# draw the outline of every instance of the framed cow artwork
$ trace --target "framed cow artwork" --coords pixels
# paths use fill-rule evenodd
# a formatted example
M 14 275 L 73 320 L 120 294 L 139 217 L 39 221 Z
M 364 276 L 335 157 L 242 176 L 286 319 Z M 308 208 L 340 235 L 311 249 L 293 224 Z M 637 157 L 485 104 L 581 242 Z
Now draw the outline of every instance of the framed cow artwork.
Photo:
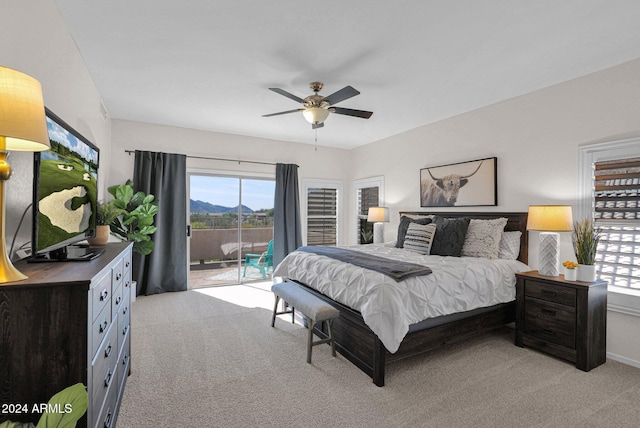
M 476 160 L 420 169 L 420 207 L 480 206 L 497 206 L 497 157 Z

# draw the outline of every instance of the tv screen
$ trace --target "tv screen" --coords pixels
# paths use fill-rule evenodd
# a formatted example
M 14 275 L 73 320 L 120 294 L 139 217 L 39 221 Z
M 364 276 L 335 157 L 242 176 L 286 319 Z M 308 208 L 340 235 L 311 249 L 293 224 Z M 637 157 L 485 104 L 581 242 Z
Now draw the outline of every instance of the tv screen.
M 72 260 L 77 259 L 83 260 L 92 258 L 89 250 L 74 248 L 75 253 L 70 253 L 70 245 L 94 236 L 96 224 L 97 192 L 97 184 L 99 160 L 99 149 L 52 112 L 46 108 L 46 120 L 51 147 L 50 151 L 34 153 L 33 227 L 32 258 Z

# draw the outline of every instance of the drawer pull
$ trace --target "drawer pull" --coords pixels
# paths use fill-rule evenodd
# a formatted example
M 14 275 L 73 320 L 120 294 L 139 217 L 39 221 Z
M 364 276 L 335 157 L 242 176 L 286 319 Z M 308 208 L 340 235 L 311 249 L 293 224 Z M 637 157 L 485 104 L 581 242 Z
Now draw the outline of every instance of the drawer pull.
M 130 358 L 131 357 L 127 354 L 125 354 L 123 358 L 123 363 L 122 361 L 123 366 L 126 366 L 128 361 Z
M 104 428 L 110 428 L 112 423 L 112 412 L 110 408 L 105 418 L 104 424 Z
M 125 263 L 125 267 L 127 267 L 127 269 L 130 265 L 130 262 L 127 260 Z
M 100 301 L 105 301 L 107 299 L 109 294 L 107 289 L 103 289 L 100 294 Z
M 125 315 L 126 315 L 126 314 L 128 311 L 128 307 L 124 306 L 126 307 L 123 307 L 122 314 Z
M 126 281 L 125 282 L 125 288 L 128 288 L 130 285 L 130 281 L 128 280 Z
M 128 330 L 129 325 L 128 327 L 128 325 L 124 327 L 122 331 L 123 336 L 125 336 Z
M 117 304 L 115 305 L 119 305 L 121 301 L 121 296 L 118 296 L 116 299 L 115 303 Z
M 551 310 L 543 308 L 540 308 L 540 311 L 545 314 L 556 317 L 556 312 L 555 310 Z
M 116 275 L 116 281 L 118 281 L 122 278 L 122 274 L 118 273 Z
M 543 328 L 541 329 L 545 334 L 552 335 L 556 335 L 556 332 L 552 330 Z
M 99 329 L 99 333 L 103 333 L 106 329 L 108 325 L 108 321 L 105 319 L 101 324 L 100 322 Z
M 106 358 L 110 355 L 112 348 L 112 344 L 111 346 L 110 342 L 105 350 L 105 358 Z
M 112 369 L 109 369 L 106 376 L 105 375 L 104 384 L 105 388 L 108 387 L 112 379 L 113 374 L 111 370 Z
M 557 296 L 557 293 L 554 291 L 545 290 L 541 290 L 541 294 L 546 296 L 555 297 Z

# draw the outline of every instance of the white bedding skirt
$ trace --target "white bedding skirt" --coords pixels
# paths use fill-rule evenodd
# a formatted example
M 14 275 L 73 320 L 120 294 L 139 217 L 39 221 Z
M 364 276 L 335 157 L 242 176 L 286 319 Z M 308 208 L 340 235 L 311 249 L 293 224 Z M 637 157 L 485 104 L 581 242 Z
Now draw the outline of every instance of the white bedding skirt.
M 414 277 L 398 282 L 380 273 L 322 256 L 298 251 L 289 254 L 275 269 L 273 276 L 287 278 L 300 282 L 345 305 L 360 312 L 366 324 L 380 339 L 388 351 L 393 353 L 397 351 L 410 326 L 423 320 L 508 302 L 515 300 L 515 273 L 531 269 L 525 264 L 516 260 L 488 259 L 469 257 L 451 257 L 417 254 L 404 249 L 375 244 L 346 247 L 351 249 L 384 257 L 428 266 L 434 272 L 430 275 Z

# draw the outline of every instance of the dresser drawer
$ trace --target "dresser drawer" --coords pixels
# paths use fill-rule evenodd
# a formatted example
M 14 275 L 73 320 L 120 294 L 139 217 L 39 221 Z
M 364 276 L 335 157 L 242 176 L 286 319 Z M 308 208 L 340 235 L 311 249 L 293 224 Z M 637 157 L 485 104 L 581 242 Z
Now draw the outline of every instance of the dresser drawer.
M 559 286 L 554 284 L 548 284 L 543 282 L 533 281 L 531 280 L 526 282 L 525 291 L 525 297 L 532 297 L 547 301 L 569 306 L 574 307 L 576 306 L 576 291 L 572 288 Z
M 131 269 L 132 263 L 132 251 L 128 251 L 124 254 L 123 259 L 123 273 L 125 277 L 126 277 L 128 273 Z
M 118 320 L 117 324 L 118 336 L 117 340 L 118 342 L 118 350 L 122 349 L 122 346 L 126 337 L 129 332 L 130 326 L 130 300 L 125 299 L 120 307 L 120 311 L 118 313 Z
M 91 293 L 92 309 L 93 317 L 92 321 L 95 321 L 98 316 L 102 311 L 103 309 L 111 299 L 111 294 L 112 290 L 111 283 L 111 273 L 106 274 L 96 282 L 95 286 L 92 286 Z
M 131 335 L 129 331 L 125 336 L 123 345 L 118 360 L 118 367 L 117 371 L 120 382 L 120 386 L 124 384 L 125 380 L 129 373 L 130 363 L 131 358 L 130 349 L 130 339 Z
M 118 382 L 111 382 L 108 392 L 101 409 L 100 413 L 96 412 L 92 413 L 95 415 L 99 414 L 99 415 L 94 422 L 93 427 L 96 428 L 115 428 L 116 410 L 118 399 L 119 387 Z
M 121 284 L 117 289 L 114 288 L 111 304 L 113 317 L 118 312 L 120 308 L 119 308 L 123 301 L 123 292 L 124 288 Z
M 114 266 L 112 269 L 113 287 L 114 290 L 121 285 L 124 274 L 124 260 L 120 259 Z
M 94 356 L 98 349 L 102 341 L 107 334 L 112 323 L 111 312 L 111 305 L 109 304 L 102 308 L 102 310 L 95 320 L 92 325 L 91 337 L 92 351 L 90 355 Z
M 117 383 L 117 362 L 118 358 L 117 339 L 117 329 L 114 324 L 110 329 L 100 348 L 96 354 L 92 363 L 92 387 L 93 399 L 92 403 L 94 407 L 93 414 L 97 414 L 100 410 L 108 389 L 112 383 Z
M 576 335 L 576 313 L 574 308 L 532 298 L 526 298 L 524 320 L 525 324 L 524 333 L 555 344 L 571 349 L 575 349 Z

